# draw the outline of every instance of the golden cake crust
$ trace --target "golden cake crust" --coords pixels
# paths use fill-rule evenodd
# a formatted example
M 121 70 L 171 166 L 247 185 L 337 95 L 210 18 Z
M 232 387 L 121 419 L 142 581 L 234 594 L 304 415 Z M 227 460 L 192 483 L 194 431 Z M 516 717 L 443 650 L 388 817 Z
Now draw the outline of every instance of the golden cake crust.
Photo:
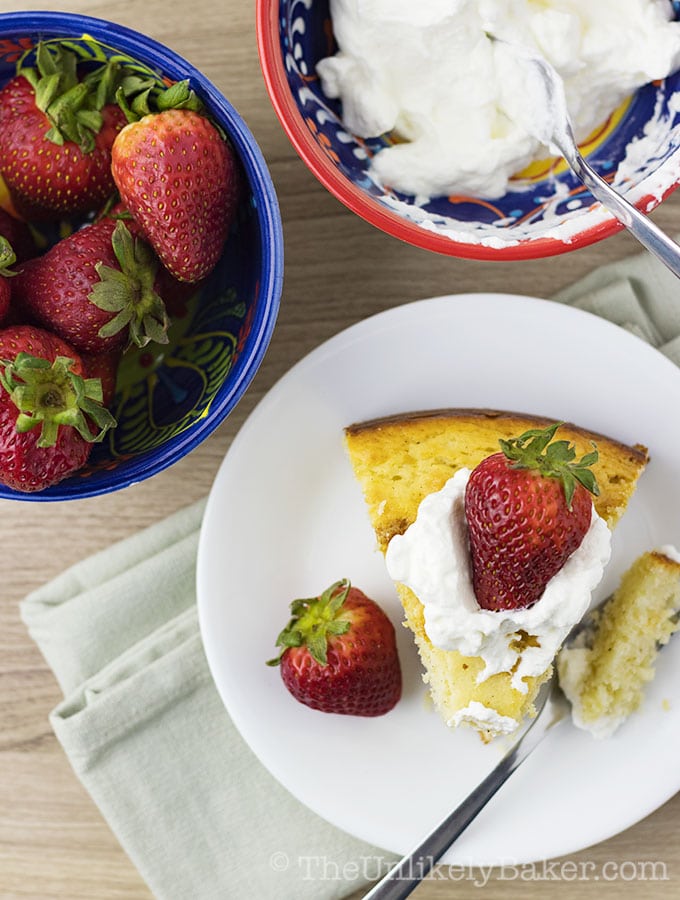
M 412 412 L 352 424 L 345 428 L 345 438 L 355 471 L 362 484 L 379 545 L 383 551 L 393 536 L 404 531 L 415 518 L 418 505 L 426 495 L 440 489 L 458 468 L 473 468 L 485 457 L 499 451 L 498 440 L 514 437 L 531 428 L 544 428 L 557 420 L 541 416 L 488 409 L 454 408 Z M 595 442 L 600 452 L 600 460 L 592 467 L 602 491 L 593 503 L 611 529 L 622 514 L 633 486 L 648 461 L 648 450 L 640 444 L 629 446 L 617 440 L 570 423 L 563 423 L 557 435 L 574 443 L 578 456 L 589 452 Z

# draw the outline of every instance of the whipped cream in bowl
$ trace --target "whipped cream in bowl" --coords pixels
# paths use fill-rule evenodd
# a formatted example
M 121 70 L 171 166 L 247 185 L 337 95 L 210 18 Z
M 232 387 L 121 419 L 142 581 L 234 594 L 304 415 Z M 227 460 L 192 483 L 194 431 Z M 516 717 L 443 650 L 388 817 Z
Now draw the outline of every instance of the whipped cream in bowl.
M 643 212 L 651 212 L 680 182 L 680 22 L 673 21 L 671 3 L 661 0 L 445 0 L 415 4 L 401 0 L 278 0 L 258 7 L 258 44 L 265 81 L 276 111 L 297 152 L 322 184 L 349 209 L 386 233 L 425 249 L 464 258 L 510 260 L 544 257 L 583 247 L 617 232 L 622 227 L 541 140 L 541 119 L 530 129 L 515 116 L 518 98 L 528 97 L 522 107 L 540 111 L 517 72 L 506 74 L 501 54 L 488 34 L 543 54 L 567 83 L 569 113 L 582 133 L 594 128 L 580 148 L 594 170 Z
M 423 605 L 426 633 L 434 645 L 444 650 L 455 650 L 465 656 L 479 656 L 486 664 L 477 681 L 482 681 L 499 672 L 510 672 L 512 686 L 523 693 L 528 692 L 524 678 L 541 676 L 549 667 L 566 636 L 589 608 L 592 592 L 600 581 L 611 553 L 611 531 L 594 509 L 590 526 L 580 545 L 548 584 L 541 598 L 529 608 L 513 610 L 487 610 L 479 607 L 474 593 L 464 505 L 465 488 L 471 471 L 463 467 L 450 478 L 441 490 L 425 497 L 420 505 L 416 519 L 403 534 L 393 537 L 384 556 L 390 577 L 411 589 Z
M 567 0 L 537 4 L 529 0 L 431 0 L 417 5 L 410 0 L 330 0 L 330 10 L 339 52 L 318 62 L 316 69 L 327 97 L 341 99 L 343 122 L 353 134 L 366 139 L 393 132 L 399 139 L 372 157 L 369 171 L 377 182 L 407 194 L 433 196 L 467 193 L 491 199 L 502 197 L 511 186 L 511 179 L 534 159 L 551 153 L 540 137 L 542 117 L 540 77 L 527 78 L 527 70 L 494 36 L 545 57 L 564 80 L 567 105 L 577 139 L 583 140 L 635 90 L 680 68 L 680 23 L 669 21 L 671 12 L 667 0 Z M 538 128 L 526 122 L 535 116 Z

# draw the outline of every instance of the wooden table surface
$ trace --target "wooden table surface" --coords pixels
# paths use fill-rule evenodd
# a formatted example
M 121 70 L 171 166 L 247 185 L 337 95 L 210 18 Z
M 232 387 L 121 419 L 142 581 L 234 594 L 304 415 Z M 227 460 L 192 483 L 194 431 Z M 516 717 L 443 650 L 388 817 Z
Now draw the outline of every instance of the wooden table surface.
M 48 725 L 47 715 L 61 697 L 53 677 L 19 619 L 18 603 L 24 595 L 81 558 L 143 528 L 207 493 L 228 446 L 249 412 L 274 382 L 308 351 L 351 323 L 393 306 L 424 297 L 468 291 L 501 291 L 546 296 L 600 265 L 639 251 L 638 245 L 626 233 L 562 257 L 517 263 L 492 263 L 458 260 L 415 249 L 379 232 L 346 209 L 317 182 L 296 155 L 278 123 L 267 96 L 258 63 L 252 0 L 194 0 L 189 4 L 125 0 L 59 2 L 41 1 L 36 8 L 84 13 L 104 17 L 146 33 L 182 54 L 214 81 L 247 121 L 269 164 L 279 197 L 284 226 L 286 255 L 285 282 L 279 320 L 267 355 L 245 398 L 218 431 L 186 459 L 152 479 L 113 495 L 69 503 L 29 503 L 0 501 L 2 545 L 0 579 L 0 898 L 79 900 L 143 900 L 151 895 L 71 770 Z M 548 869 L 524 874 L 495 870 L 479 894 L 489 898 L 596 897 L 624 891 L 627 898 L 667 898 L 680 896 L 680 796 L 676 796 L 655 813 L 609 841 L 576 854 Z M 413 895 L 421 900 L 439 900 L 451 896 L 475 896 L 484 876 L 473 871 L 461 879 L 426 880 Z M 680 230 L 680 192 L 653 214 L 656 221 L 671 234 Z M 2 13 L 26 8 L 22 3 L 0 0 Z M 223 897 L 234 896 L 225 884 Z

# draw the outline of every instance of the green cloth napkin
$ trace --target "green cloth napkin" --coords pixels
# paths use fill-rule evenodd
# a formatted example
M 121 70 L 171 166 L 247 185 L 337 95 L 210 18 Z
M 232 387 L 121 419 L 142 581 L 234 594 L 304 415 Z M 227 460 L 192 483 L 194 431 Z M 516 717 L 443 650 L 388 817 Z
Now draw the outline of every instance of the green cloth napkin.
M 396 858 L 338 831 L 298 802 L 265 770 L 236 731 L 214 687 L 203 652 L 196 612 L 195 567 L 200 525 L 204 500 L 80 563 L 25 599 L 20 612 L 61 686 L 65 698 L 50 715 L 51 724 L 76 773 L 156 897 L 162 900 L 270 900 L 334 900 L 358 889 Z
M 651 344 L 678 365 L 680 365 L 680 283 L 674 274 L 647 252 L 598 268 L 573 285 L 559 292 L 553 299 L 566 303 L 604 317 L 634 333 Z
M 50 715 L 51 724 L 74 769 L 147 883 L 159 900 L 225 900 L 229 898 L 261 900 L 331 900 L 352 893 L 389 865 L 394 857 L 338 831 L 297 802 L 263 768 L 237 733 L 222 705 L 208 671 L 200 639 L 195 604 L 195 564 L 203 501 L 80 563 L 25 599 L 21 606 L 23 618 L 63 690 L 64 699 Z M 554 298 L 601 315 L 636 333 L 680 365 L 680 284 L 661 264 L 644 254 L 596 271 Z

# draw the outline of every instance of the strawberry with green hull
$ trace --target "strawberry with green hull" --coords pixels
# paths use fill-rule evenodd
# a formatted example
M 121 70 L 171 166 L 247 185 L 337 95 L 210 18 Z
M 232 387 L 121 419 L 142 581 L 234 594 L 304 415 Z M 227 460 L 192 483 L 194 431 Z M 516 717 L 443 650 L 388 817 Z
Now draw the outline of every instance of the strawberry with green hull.
M 101 404 L 101 385 L 98 380 L 85 378 L 82 361 L 72 347 L 54 335 L 32 326 L 16 326 L 0 331 L 0 482 L 17 491 L 28 492 L 39 491 L 58 483 L 81 468 L 88 459 L 93 443 L 101 440 L 108 429 L 115 426 L 115 420 Z
M 26 317 L 53 331 L 81 352 L 92 354 L 110 353 L 124 350 L 130 343 L 143 348 L 150 340 L 166 344 L 169 321 L 163 300 L 157 291 L 158 284 L 164 291 L 171 288 L 152 249 L 138 236 L 139 228 L 134 222 L 108 216 L 60 241 L 44 255 L 25 264 L 13 284 L 14 302 Z
M 495 610 L 527 608 L 539 600 L 547 584 L 581 543 L 591 523 L 593 505 L 591 495 L 600 493 L 590 466 L 599 458 L 596 448 L 576 462 L 574 447 L 566 441 L 553 441 L 559 422 L 545 429 L 533 429 L 516 438 L 500 442 L 502 452 L 487 457 L 472 471 L 466 488 L 465 507 L 469 538 L 474 590 L 479 605 L 484 609 Z
M 30 221 L 46 221 L 97 210 L 115 191 L 111 170 L 111 148 L 115 138 L 127 122 L 124 112 L 113 100 L 117 84 L 118 72 L 114 64 L 108 62 L 82 79 L 78 74 L 76 55 L 60 44 L 42 43 L 37 48 L 35 68 L 19 64 L 17 75 L 0 90 L 0 171 L 11 197 L 13 206 L 22 217 Z
M 280 666 L 282 681 L 296 700 L 314 709 L 326 712 L 362 716 L 380 716 L 391 710 L 400 699 L 402 686 L 401 672 L 393 626 L 383 610 L 361 591 L 345 580 L 333 584 L 318 597 L 293 601 L 291 608 L 292 618 L 277 638 L 277 646 L 283 648 L 280 656 L 267 664 Z
M 195 283 L 206 277 L 212 270 L 221 256 L 237 208 L 240 178 L 236 159 L 229 145 L 206 117 L 192 109 L 181 108 L 152 113 L 127 125 L 116 138 L 112 150 L 112 174 L 122 200 L 167 269 L 180 281 Z

